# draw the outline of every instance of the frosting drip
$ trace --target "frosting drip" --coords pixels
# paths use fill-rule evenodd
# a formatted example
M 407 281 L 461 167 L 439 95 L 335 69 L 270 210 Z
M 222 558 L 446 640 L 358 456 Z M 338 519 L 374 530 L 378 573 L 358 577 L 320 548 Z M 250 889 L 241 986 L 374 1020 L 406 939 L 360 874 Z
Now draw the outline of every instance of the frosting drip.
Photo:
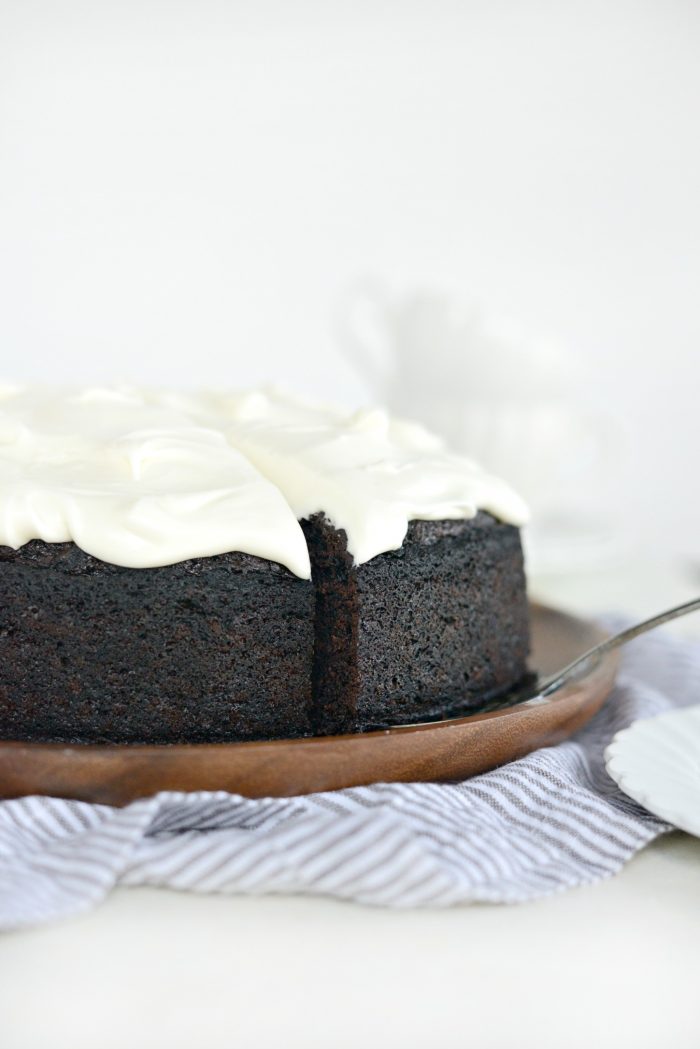
M 489 475 L 470 460 L 447 451 L 441 441 L 416 424 L 394 419 L 378 408 L 353 413 L 301 401 L 275 390 L 238 394 L 201 393 L 194 395 L 126 388 L 61 389 L 0 387 L 0 544 L 17 548 L 32 539 L 54 542 L 72 541 L 85 551 L 107 562 L 134 568 L 153 567 L 230 551 L 241 551 L 281 563 L 302 579 L 310 576 L 309 557 L 298 520 L 321 511 L 348 535 L 348 547 L 357 564 L 402 545 L 410 519 L 471 518 L 481 509 L 517 526 L 528 519 L 524 503 L 505 483 Z

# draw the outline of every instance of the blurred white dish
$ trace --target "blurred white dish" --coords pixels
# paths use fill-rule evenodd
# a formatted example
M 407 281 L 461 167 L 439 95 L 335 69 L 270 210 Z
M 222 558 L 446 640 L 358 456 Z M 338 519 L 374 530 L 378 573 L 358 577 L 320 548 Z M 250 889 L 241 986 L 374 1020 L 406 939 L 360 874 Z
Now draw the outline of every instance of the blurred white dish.
M 617 733 L 605 753 L 607 771 L 625 793 L 657 816 L 692 834 L 700 837 L 700 705 L 689 708 L 671 711 L 650 719 L 636 722 L 629 728 Z
M 374 278 L 367 277 L 350 286 L 339 304 L 336 330 L 340 347 L 366 383 L 373 398 L 387 405 L 394 414 L 422 422 L 457 450 L 481 463 L 489 472 L 506 480 L 524 497 L 532 512 L 532 521 L 524 535 L 530 573 L 571 572 L 571 567 L 596 567 L 624 555 L 614 517 L 622 468 L 620 420 L 605 415 L 581 397 L 581 391 L 595 385 L 584 357 L 559 344 L 532 336 L 517 323 L 491 314 L 476 301 L 454 291 L 424 287 L 398 294 Z

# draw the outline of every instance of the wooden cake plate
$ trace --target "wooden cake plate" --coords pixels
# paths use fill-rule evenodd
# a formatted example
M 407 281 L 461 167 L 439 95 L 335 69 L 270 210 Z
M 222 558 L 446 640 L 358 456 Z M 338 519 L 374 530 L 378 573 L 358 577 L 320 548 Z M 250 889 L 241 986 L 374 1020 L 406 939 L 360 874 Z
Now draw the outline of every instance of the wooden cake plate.
M 228 791 L 250 797 L 292 796 L 384 781 L 459 780 L 499 766 L 543 746 L 555 744 L 578 730 L 601 708 L 613 688 L 617 664 L 616 652 L 606 657 L 587 677 L 563 688 L 550 699 L 521 703 L 507 708 L 441 721 L 345 736 L 238 743 L 150 745 L 134 744 L 80 744 L 0 742 L 0 798 L 40 794 L 118 805 L 161 791 Z M 533 642 L 532 665 L 543 676 L 556 672 L 605 636 L 593 625 L 546 606 L 531 605 Z

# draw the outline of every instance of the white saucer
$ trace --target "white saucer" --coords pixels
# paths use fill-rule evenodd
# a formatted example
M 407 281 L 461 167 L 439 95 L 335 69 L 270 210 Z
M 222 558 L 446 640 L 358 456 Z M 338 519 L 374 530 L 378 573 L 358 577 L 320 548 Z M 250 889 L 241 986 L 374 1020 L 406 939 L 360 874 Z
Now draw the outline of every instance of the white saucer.
M 651 812 L 687 832 L 700 837 L 700 705 L 661 714 L 654 718 L 638 721 L 629 728 L 618 732 L 605 752 L 606 770 L 625 793 Z

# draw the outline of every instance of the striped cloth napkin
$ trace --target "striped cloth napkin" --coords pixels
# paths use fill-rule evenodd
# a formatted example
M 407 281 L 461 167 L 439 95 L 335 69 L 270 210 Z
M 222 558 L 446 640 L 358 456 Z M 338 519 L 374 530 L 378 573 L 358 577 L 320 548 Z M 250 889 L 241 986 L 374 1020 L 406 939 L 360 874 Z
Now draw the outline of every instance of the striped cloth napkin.
M 296 798 L 251 800 L 225 793 L 165 793 L 118 808 L 35 796 L 0 803 L 0 929 L 38 924 L 84 911 L 101 902 L 114 886 L 152 885 L 203 892 L 320 894 L 395 907 L 444 906 L 473 901 L 511 903 L 529 900 L 611 876 L 643 846 L 670 828 L 623 795 L 604 770 L 603 750 L 615 732 L 639 717 L 649 717 L 672 706 L 700 702 L 700 644 L 657 633 L 628 645 L 615 692 L 601 712 L 575 738 L 460 784 L 384 784 Z

